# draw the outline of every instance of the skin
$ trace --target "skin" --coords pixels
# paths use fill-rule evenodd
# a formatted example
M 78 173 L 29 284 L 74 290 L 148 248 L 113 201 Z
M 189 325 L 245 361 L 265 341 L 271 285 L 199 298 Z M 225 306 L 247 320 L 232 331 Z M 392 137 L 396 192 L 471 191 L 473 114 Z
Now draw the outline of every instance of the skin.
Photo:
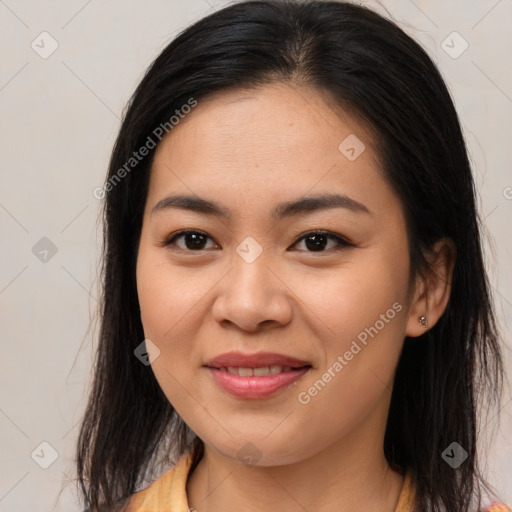
M 317 91 L 290 84 L 272 84 L 250 91 L 223 92 L 199 103 L 158 146 L 152 168 L 137 261 L 137 285 L 144 333 L 161 351 L 151 366 L 162 390 L 184 421 L 205 442 L 205 455 L 187 481 L 188 506 L 202 511 L 270 510 L 278 506 L 281 511 L 394 511 L 403 483 L 403 477 L 389 468 L 383 452 L 384 435 L 395 370 L 405 336 L 416 337 L 426 332 L 417 319 L 427 313 L 430 329 L 437 321 L 448 303 L 454 254 L 448 240 L 438 241 L 429 257 L 438 274 L 409 282 L 409 252 L 402 204 L 379 172 L 379 159 L 369 130 Z M 233 350 L 250 353 L 271 351 L 310 361 L 312 368 L 298 382 L 268 399 L 246 400 L 233 397 L 219 388 L 203 365 L 214 356 Z M 345 208 L 323 209 L 275 221 L 269 215 L 275 204 L 323 193 L 342 193 L 365 205 L 370 213 L 355 212 Z M 403 307 L 307 405 L 298 401 L 298 394 L 309 389 L 365 329 L 374 325 L 397 301 Z M 215 201 L 232 211 L 231 219 L 171 207 L 152 213 L 153 207 L 166 196 L 180 193 Z M 307 231 L 325 229 L 351 242 L 349 247 L 327 237 L 325 248 L 318 251 L 302 237 Z M 161 246 L 166 237 L 182 229 L 196 229 L 208 234 L 201 249 L 195 249 L 190 237 L 181 237 L 170 246 Z M 337 148 L 349 134 L 355 134 L 367 148 L 351 162 Z M 249 264 L 235 250 L 248 235 L 255 239 L 263 251 L 259 257 Z M 253 466 L 245 466 L 236 453 L 249 442 L 255 446 Z

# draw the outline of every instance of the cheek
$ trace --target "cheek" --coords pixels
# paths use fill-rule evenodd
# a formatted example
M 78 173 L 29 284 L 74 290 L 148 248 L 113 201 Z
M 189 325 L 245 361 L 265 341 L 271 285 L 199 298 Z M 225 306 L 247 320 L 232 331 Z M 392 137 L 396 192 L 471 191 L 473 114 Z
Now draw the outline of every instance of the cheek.
M 186 415 L 191 406 L 190 395 L 183 390 L 190 387 L 187 373 L 194 362 L 200 360 L 200 354 L 196 354 L 196 348 L 191 342 L 195 335 L 194 330 L 199 317 L 200 301 L 205 292 L 198 278 L 193 276 L 186 270 L 175 271 L 162 257 L 159 251 L 141 248 L 137 264 L 137 289 L 141 311 L 141 319 L 145 337 L 155 343 L 160 351 L 159 356 L 151 363 L 151 368 L 163 392 L 179 413 Z
M 316 287 L 308 287 L 308 280 L 302 279 L 298 293 L 313 313 L 318 330 L 314 335 L 322 341 L 321 347 L 323 354 L 317 374 L 302 385 L 297 391 L 303 393 L 301 403 L 311 401 L 310 410 L 321 416 L 331 410 L 337 426 L 345 422 L 348 410 L 353 421 L 360 419 L 380 400 L 387 386 L 392 384 L 394 373 L 404 341 L 406 325 L 406 295 L 408 280 L 408 258 L 406 245 L 398 241 L 388 246 L 364 249 L 355 253 L 349 264 L 336 270 L 329 278 L 317 283 Z M 331 404 L 338 404 L 334 411 Z
M 140 250 L 137 266 L 137 287 L 141 309 L 141 320 L 145 337 L 156 344 L 160 351 L 159 357 L 152 363 L 151 367 L 164 393 L 177 409 L 189 407 L 190 397 L 187 393 L 183 394 L 183 386 L 192 389 L 195 385 L 190 375 L 203 364 L 204 348 L 194 341 L 201 338 L 201 329 L 207 319 L 210 298 L 209 293 L 222 276 L 222 270 L 206 272 L 199 267 L 195 268 L 180 267 L 170 264 L 164 250 L 145 247 Z
M 317 334 L 321 339 L 330 340 L 329 344 L 334 348 L 342 349 L 349 339 L 354 338 L 361 332 L 378 322 L 380 327 L 381 314 L 385 316 L 387 331 L 401 332 L 405 315 L 398 315 L 398 305 L 393 310 L 393 304 L 398 302 L 404 312 L 407 286 L 408 264 L 396 252 L 392 255 L 381 249 L 364 249 L 355 254 L 348 264 L 320 277 L 316 274 L 303 273 L 297 281 L 294 290 L 308 308 L 316 318 L 316 324 L 321 331 Z
M 376 282 L 374 272 L 355 272 L 347 270 L 347 276 L 340 275 L 338 280 L 329 280 L 322 288 L 322 296 L 309 295 L 308 304 L 323 321 L 318 323 L 320 331 L 314 334 L 322 341 L 321 347 L 323 351 L 322 364 L 311 377 L 295 389 L 300 411 L 315 421 L 308 420 L 309 435 L 322 440 L 326 445 L 347 434 L 371 412 L 386 407 L 385 398 L 391 387 L 404 338 L 405 326 L 405 308 L 401 283 L 395 280 L 393 273 L 384 274 Z M 374 265 L 373 269 L 379 275 L 384 267 Z
M 189 315 L 194 315 L 194 310 L 200 308 L 200 302 L 209 288 L 208 286 L 209 280 L 199 269 L 194 270 L 182 268 L 178 270 L 165 260 L 165 251 L 149 249 L 145 252 L 141 251 L 137 266 L 137 289 L 141 312 L 141 318 L 146 335 L 151 335 L 162 341 L 178 329 L 180 323 L 189 321 Z

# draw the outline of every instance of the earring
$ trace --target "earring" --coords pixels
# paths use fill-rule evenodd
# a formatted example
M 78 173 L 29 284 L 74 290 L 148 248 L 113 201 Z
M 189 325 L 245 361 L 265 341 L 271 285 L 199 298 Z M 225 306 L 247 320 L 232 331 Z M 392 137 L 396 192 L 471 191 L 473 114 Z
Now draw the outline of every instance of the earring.
M 428 317 L 425 315 L 421 315 L 423 316 L 419 317 L 419 322 L 424 328 L 428 327 Z

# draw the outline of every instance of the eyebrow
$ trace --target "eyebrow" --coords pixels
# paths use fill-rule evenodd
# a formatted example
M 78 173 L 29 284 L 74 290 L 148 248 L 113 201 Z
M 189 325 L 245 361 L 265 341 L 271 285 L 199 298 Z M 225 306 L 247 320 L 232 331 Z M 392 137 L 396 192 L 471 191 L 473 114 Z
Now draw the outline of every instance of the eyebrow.
M 371 211 L 363 204 L 343 194 L 323 194 L 319 195 L 309 196 L 297 200 L 280 203 L 275 206 L 271 212 L 271 219 L 278 220 L 288 217 L 307 214 L 315 211 L 333 208 L 344 208 L 353 212 L 371 214 Z M 233 216 L 231 210 L 213 201 L 207 200 L 196 196 L 180 195 L 173 195 L 160 200 L 152 209 L 151 214 L 171 208 L 183 209 L 209 215 L 217 216 L 229 219 Z

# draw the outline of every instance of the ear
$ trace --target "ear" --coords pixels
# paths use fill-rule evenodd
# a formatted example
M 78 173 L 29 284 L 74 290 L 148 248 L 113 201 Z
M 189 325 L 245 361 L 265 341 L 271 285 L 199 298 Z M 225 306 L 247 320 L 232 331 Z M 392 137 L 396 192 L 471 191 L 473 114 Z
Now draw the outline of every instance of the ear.
M 426 278 L 417 278 L 414 295 L 409 310 L 405 336 L 417 337 L 425 333 L 436 324 L 446 308 L 450 297 L 453 272 L 456 256 L 456 246 L 450 238 L 442 238 L 433 245 L 426 257 L 431 269 Z M 428 326 L 423 326 L 419 320 L 424 314 L 427 318 Z

